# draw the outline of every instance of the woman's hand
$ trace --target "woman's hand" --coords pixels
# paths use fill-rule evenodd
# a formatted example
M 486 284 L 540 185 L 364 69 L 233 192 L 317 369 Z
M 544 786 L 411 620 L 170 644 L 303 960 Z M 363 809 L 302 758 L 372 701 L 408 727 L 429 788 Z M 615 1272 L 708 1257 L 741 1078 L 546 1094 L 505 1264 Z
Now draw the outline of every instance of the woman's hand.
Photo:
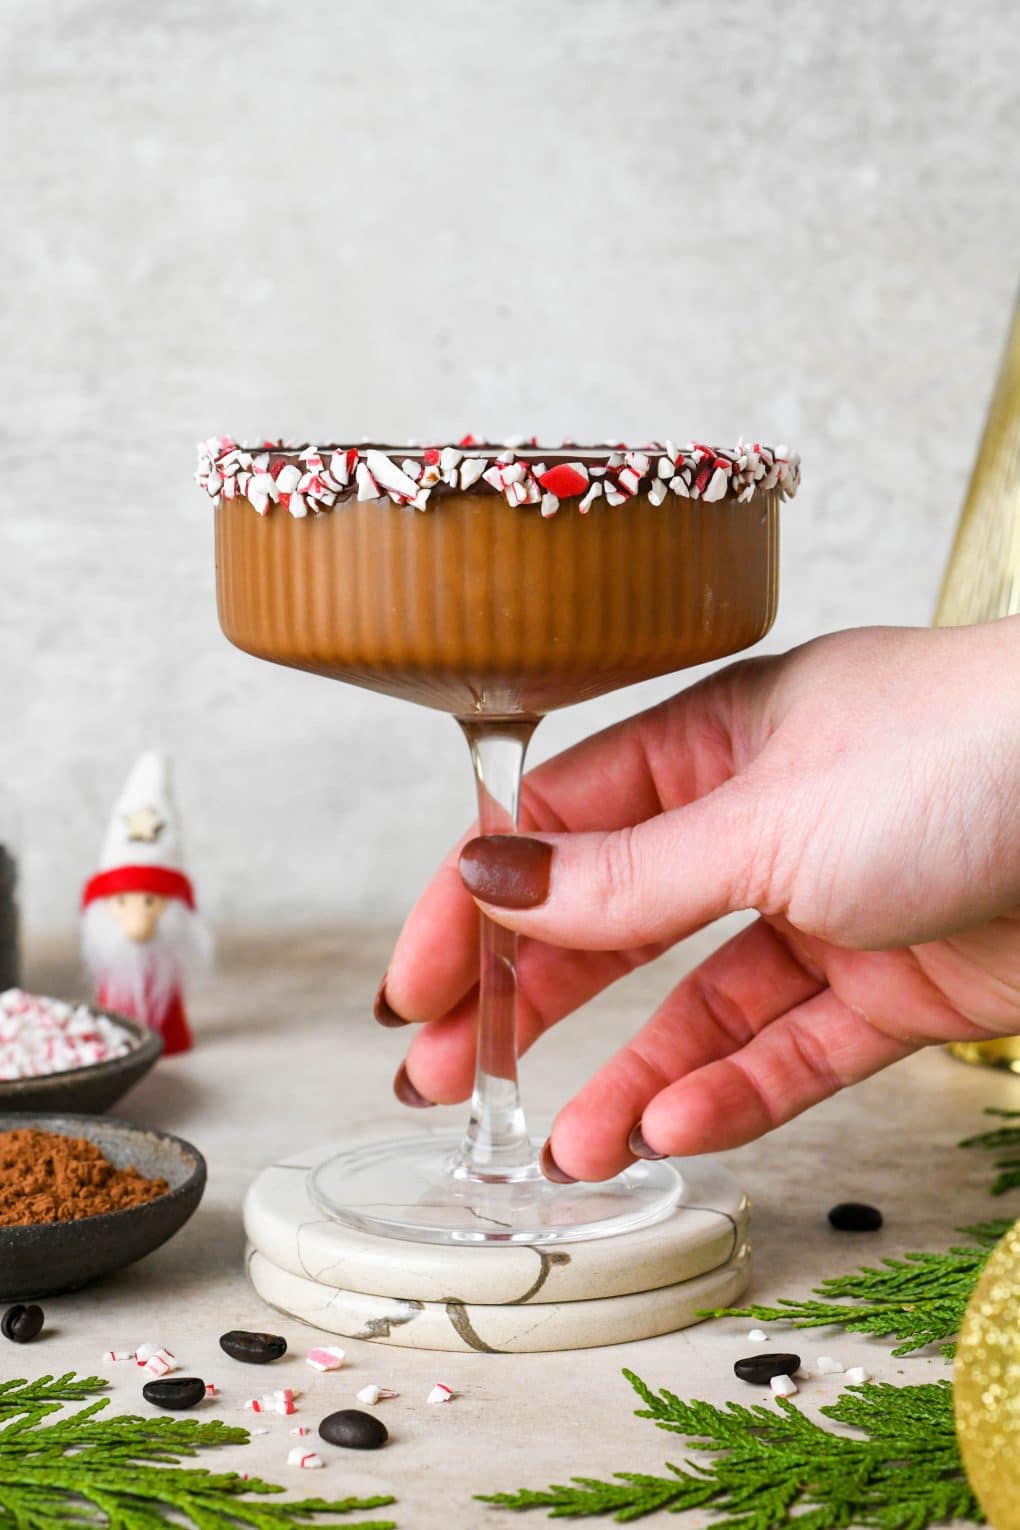
M 964 630 L 863 629 L 826 637 L 778 658 L 737 662 L 662 705 L 594 737 L 533 771 L 525 780 L 521 837 L 475 839 L 454 849 L 414 909 L 397 943 L 376 1011 L 384 1023 L 423 1022 L 395 1084 L 404 1103 L 454 1102 L 470 1095 L 474 1066 L 479 907 L 522 936 L 518 969 L 520 1050 L 617 978 L 729 911 L 755 908 L 761 917 L 685 977 L 642 1028 L 559 1113 L 543 1163 L 551 1178 L 603 1179 L 638 1157 L 734 1148 L 927 1043 L 1020 1032 L 1020 617 Z

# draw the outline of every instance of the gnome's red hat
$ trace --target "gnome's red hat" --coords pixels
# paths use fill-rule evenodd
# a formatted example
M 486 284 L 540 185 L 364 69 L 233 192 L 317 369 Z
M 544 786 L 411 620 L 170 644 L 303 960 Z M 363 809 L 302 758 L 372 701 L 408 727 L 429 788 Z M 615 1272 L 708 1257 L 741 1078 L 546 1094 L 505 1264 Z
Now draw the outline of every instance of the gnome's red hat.
M 188 877 L 178 870 L 151 865 L 126 865 L 95 874 L 85 885 L 82 895 L 82 909 L 86 908 L 90 903 L 119 894 L 133 892 L 146 893 L 166 898 L 175 898 L 183 902 L 193 911 L 196 907 L 192 885 Z
M 181 854 L 179 820 L 172 792 L 169 760 L 158 753 L 147 753 L 138 760 L 127 781 L 114 810 L 99 858 L 99 869 L 83 887 L 82 908 L 98 900 L 132 892 L 177 899 L 194 911 L 196 905 L 192 883 L 177 864 Z

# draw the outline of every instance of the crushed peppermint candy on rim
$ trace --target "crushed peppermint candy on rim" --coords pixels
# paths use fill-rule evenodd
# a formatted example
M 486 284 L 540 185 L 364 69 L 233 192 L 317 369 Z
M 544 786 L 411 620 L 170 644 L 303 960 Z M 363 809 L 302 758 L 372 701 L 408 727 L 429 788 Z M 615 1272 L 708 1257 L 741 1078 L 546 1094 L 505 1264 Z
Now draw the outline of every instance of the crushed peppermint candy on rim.
M 543 518 L 555 515 L 564 499 L 576 499 L 579 512 L 585 515 L 599 498 L 616 507 L 641 494 L 659 506 L 670 492 L 678 497 L 712 502 L 732 498 L 742 502 L 774 489 L 787 498 L 794 496 L 800 482 L 800 458 L 786 447 L 741 442 L 727 450 L 700 443 L 652 442 L 634 450 L 616 442 L 602 447 L 540 447 L 535 439 L 514 438 L 502 445 L 480 442 L 470 434 L 451 446 L 318 446 L 267 440 L 257 445 L 243 445 L 228 437 L 214 437 L 200 444 L 196 480 L 215 503 L 241 497 L 263 516 L 279 505 L 297 519 L 352 501 L 381 501 L 425 511 L 433 493 L 471 490 L 501 494 L 511 507 L 536 507 Z
M 121 1057 L 133 1050 L 135 1043 L 129 1032 L 86 1006 L 29 994 L 19 989 L 10 989 L 0 993 L 0 1082 L 44 1076 L 81 1068 Z

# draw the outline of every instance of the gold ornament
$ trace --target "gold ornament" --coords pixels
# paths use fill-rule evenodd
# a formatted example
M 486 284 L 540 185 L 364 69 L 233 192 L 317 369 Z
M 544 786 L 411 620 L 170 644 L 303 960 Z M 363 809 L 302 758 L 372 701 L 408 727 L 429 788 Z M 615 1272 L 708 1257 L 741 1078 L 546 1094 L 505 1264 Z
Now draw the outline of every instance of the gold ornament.
M 986 621 L 1020 612 L 1020 306 L 1018 302 L 941 591 L 935 619 L 936 626 L 954 626 Z M 950 1043 L 951 1053 L 964 1062 L 1004 1068 L 1020 1073 L 1020 1037 L 1015 1036 L 984 1042 Z
M 1016 1223 L 997 1245 L 970 1300 L 959 1337 L 955 1362 L 954 1401 L 957 1431 L 965 1470 L 993 1530 L 1020 1530 L 1020 1222 Z

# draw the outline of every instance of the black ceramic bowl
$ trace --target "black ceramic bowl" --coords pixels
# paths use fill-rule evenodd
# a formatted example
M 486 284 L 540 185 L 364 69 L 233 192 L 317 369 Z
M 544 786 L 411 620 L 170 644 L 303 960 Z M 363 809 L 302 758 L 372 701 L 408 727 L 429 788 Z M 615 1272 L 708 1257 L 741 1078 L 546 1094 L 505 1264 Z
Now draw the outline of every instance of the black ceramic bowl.
M 201 1200 L 206 1181 L 206 1161 L 192 1145 L 175 1136 L 112 1119 L 80 1115 L 0 1115 L 0 1131 L 29 1127 L 70 1137 L 84 1137 L 95 1143 L 116 1167 L 136 1167 L 144 1176 L 166 1178 L 170 1188 L 166 1193 L 143 1205 L 68 1222 L 0 1227 L 0 1301 L 33 1299 L 76 1289 L 142 1258 L 172 1237 L 190 1217 Z
M 162 1040 L 158 1034 L 135 1021 L 110 1011 L 93 1009 L 92 1013 L 101 1014 L 129 1034 L 133 1044 L 126 1055 L 79 1068 L 37 1077 L 0 1082 L 0 1112 L 102 1112 L 114 1103 L 148 1072 L 162 1052 Z

